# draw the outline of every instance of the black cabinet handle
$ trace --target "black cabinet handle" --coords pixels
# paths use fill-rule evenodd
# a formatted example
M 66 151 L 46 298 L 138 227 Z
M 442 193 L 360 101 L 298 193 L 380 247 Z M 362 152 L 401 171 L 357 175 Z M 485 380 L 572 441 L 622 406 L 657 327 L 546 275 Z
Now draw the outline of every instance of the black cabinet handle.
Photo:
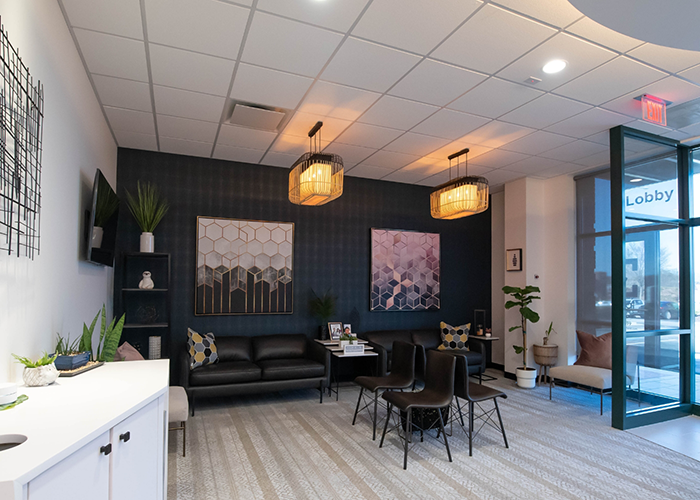
M 112 451 L 112 446 L 110 442 L 109 444 L 105 445 L 100 448 L 100 453 L 102 453 L 106 456 L 110 454 Z
M 130 439 L 130 431 L 128 431 L 125 433 L 120 435 L 119 437 L 120 441 L 128 442 Z

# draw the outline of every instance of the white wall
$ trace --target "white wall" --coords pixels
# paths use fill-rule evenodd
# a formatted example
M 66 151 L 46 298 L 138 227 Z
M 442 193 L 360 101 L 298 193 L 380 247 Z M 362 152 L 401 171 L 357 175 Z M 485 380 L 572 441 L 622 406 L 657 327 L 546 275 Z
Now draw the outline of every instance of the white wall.
M 83 322 L 91 320 L 104 302 L 111 310 L 113 274 L 111 268 L 94 266 L 83 261 L 82 227 L 85 209 L 89 204 L 95 168 L 100 168 L 112 185 L 116 186 L 116 146 L 107 126 L 57 2 L 46 0 L 0 0 L 0 12 L 5 29 L 34 78 L 43 82 L 45 93 L 45 110 L 43 134 L 41 233 L 41 253 L 33 260 L 0 253 L 0 382 L 19 379 L 21 375 L 21 366 L 12 361 L 11 353 L 32 357 L 53 349 L 56 331 L 76 338 L 81 332 Z
M 491 323 L 493 335 L 501 340 L 492 342 L 492 363 L 504 365 L 504 347 L 505 313 L 502 288 L 505 284 L 504 274 L 505 270 L 505 259 L 504 255 L 505 241 L 505 191 L 496 193 L 492 194 L 490 202 L 492 231 L 491 235 L 492 253 L 492 270 L 491 274 L 492 284 L 492 302 Z

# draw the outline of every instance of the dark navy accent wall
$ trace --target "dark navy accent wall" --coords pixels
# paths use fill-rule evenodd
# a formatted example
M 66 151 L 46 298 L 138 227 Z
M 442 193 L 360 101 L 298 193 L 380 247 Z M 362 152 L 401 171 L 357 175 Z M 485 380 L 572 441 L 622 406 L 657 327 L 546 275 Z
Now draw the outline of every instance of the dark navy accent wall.
M 302 332 L 314 337 L 318 332 L 318 322 L 308 314 L 309 289 L 322 293 L 330 287 L 338 299 L 337 321 L 349 323 L 353 307 L 359 311 L 361 330 L 437 327 L 441 320 L 456 325 L 474 321 L 474 308 L 491 310 L 491 211 L 454 221 L 438 221 L 430 216 L 428 187 L 350 177 L 345 177 L 344 195 L 323 207 L 306 207 L 294 205 L 287 200 L 288 169 L 120 148 L 118 155 L 118 195 L 124 201 L 126 188 L 134 194 L 137 180 L 154 182 L 171 204 L 170 211 L 155 231 L 155 251 L 171 253 L 172 313 L 171 333 L 174 347 L 185 341 L 187 326 L 203 333 L 211 331 L 216 335 L 253 335 Z M 199 215 L 232 218 L 291 222 L 295 223 L 294 262 L 294 313 L 284 315 L 194 316 L 196 248 L 196 219 Z M 374 227 L 435 232 L 441 234 L 441 310 L 433 312 L 369 312 L 370 229 Z M 124 203 L 119 222 L 118 247 L 120 251 L 138 251 L 140 231 Z

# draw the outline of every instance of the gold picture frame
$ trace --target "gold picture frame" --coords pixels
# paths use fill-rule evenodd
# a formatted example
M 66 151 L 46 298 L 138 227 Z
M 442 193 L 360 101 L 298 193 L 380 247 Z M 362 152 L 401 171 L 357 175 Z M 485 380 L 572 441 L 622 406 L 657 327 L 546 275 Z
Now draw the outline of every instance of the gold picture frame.
M 338 341 L 343 331 L 343 322 L 328 322 L 328 326 L 329 336 L 331 340 Z

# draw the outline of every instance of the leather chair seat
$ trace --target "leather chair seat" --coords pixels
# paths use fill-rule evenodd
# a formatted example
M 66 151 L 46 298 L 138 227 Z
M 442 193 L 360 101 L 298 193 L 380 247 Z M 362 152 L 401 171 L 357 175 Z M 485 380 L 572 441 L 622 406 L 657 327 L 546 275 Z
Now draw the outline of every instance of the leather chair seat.
M 479 370 L 482 363 L 483 358 L 481 353 L 473 351 L 461 350 L 439 350 L 438 352 L 447 354 L 452 355 L 458 357 L 463 357 L 466 359 L 470 374 L 473 373 L 478 373 Z
M 410 378 L 398 373 L 390 373 L 388 376 L 382 377 L 360 376 L 355 379 L 355 383 L 371 392 L 375 392 L 380 389 L 403 389 L 410 388 L 413 384 L 413 379 L 411 376 Z
M 292 359 L 275 359 L 259 361 L 257 363 L 262 370 L 262 380 L 272 380 L 299 379 L 316 377 L 320 377 L 324 375 L 325 368 L 323 364 L 308 359 L 300 358 Z
M 196 368 L 190 372 L 190 385 L 195 386 L 204 386 L 243 383 L 256 381 L 261 379 L 261 368 L 252 362 L 246 361 L 226 361 L 212 364 Z
M 402 411 L 406 410 L 413 407 L 428 408 L 442 408 L 447 406 L 451 403 L 452 397 L 452 388 L 450 387 L 442 391 L 425 389 L 419 392 L 385 392 L 382 396 L 387 402 L 393 405 Z

